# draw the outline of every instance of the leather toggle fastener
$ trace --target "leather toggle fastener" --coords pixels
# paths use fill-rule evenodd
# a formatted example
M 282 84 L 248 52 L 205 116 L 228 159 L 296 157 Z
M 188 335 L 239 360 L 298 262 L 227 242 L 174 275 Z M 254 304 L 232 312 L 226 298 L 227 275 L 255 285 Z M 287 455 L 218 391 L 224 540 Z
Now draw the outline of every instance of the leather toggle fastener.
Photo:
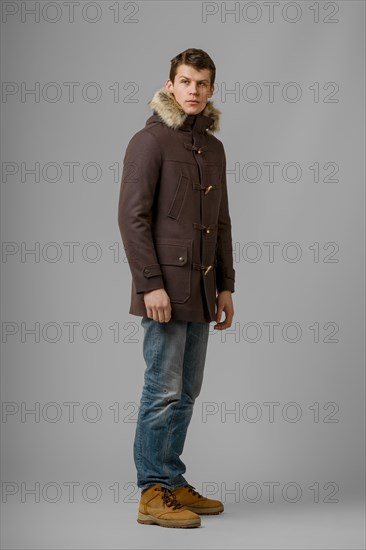
M 196 145 L 189 143 L 184 143 L 184 147 L 189 150 L 194 151 L 198 151 L 199 147 L 196 146 Z
M 198 183 L 193 183 L 192 185 L 193 189 L 201 190 L 204 191 L 204 195 L 206 195 L 212 190 L 217 188 L 213 185 L 205 186 L 201 185 Z
M 200 271 L 203 271 L 203 274 L 206 276 L 213 267 L 213 265 L 205 266 L 204 266 L 197 264 L 193 264 L 193 268 Z
M 204 230 L 206 234 L 209 234 L 211 231 L 217 227 L 216 224 L 213 224 L 209 226 L 207 226 L 194 222 L 193 223 L 193 227 L 196 229 L 200 230 Z
M 199 147 L 193 144 L 189 143 L 184 143 L 184 147 L 189 150 L 197 152 L 198 154 L 202 154 L 206 149 L 207 151 L 207 146 L 203 146 Z

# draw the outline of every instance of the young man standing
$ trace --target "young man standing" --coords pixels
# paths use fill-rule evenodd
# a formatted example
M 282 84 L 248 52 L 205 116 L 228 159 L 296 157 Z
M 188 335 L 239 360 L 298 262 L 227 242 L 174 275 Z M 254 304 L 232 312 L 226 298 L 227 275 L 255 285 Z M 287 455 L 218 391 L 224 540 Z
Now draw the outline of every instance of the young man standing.
M 143 352 L 146 368 L 134 443 L 134 459 L 137 471 L 137 483 L 142 491 L 137 522 L 168 527 L 196 527 L 200 525 L 200 514 L 218 514 L 224 510 L 221 501 L 205 498 L 183 477 L 187 467 L 180 460 L 195 401 L 201 390 L 210 322 L 215 320 L 214 328 L 220 330 L 231 327 L 234 312 L 232 299 L 235 275 L 233 267 L 231 223 L 228 206 L 225 151 L 222 142 L 212 134 L 219 129 L 220 112 L 209 99 L 213 94 L 216 68 L 208 54 L 200 49 L 191 48 L 179 54 L 171 60 L 170 74 L 165 86 L 155 93 L 149 104 L 153 112 L 143 128 L 131 138 L 125 153 L 118 209 L 118 222 L 132 277 L 130 313 L 142 317 L 141 324 L 144 329 Z

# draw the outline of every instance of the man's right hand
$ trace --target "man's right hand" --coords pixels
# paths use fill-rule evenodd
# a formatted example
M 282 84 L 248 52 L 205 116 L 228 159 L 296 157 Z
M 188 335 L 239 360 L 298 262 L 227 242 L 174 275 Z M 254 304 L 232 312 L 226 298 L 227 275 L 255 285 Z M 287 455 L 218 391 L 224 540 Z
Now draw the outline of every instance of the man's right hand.
M 147 312 L 147 316 L 152 319 L 156 321 L 163 322 L 169 322 L 171 318 L 171 306 L 170 299 L 164 288 L 160 288 L 144 293 L 144 300 Z

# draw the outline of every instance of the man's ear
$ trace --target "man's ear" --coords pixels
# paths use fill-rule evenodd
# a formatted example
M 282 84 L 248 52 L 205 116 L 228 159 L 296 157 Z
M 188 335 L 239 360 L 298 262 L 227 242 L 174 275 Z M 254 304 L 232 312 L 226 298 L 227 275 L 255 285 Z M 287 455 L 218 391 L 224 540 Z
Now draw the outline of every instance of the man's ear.
M 167 91 L 171 92 L 172 91 L 173 83 L 172 84 L 171 80 L 168 79 L 165 84 L 165 86 L 167 90 Z

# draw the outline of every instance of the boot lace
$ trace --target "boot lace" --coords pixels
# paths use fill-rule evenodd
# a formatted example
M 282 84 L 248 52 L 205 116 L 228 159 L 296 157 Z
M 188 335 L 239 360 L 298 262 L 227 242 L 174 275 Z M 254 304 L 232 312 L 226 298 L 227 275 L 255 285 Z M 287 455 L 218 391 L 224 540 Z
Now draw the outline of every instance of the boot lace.
M 201 494 L 197 491 L 194 489 L 196 488 L 189 484 L 187 484 L 186 483 L 185 488 L 187 488 L 188 492 L 191 492 L 194 496 L 198 496 L 199 498 L 203 498 Z
M 161 491 L 162 493 L 162 499 L 164 504 L 169 507 L 172 507 L 173 511 L 174 510 L 184 507 L 183 506 L 176 498 L 175 494 L 170 489 L 163 487 L 159 487 L 161 488 L 155 488 L 155 491 Z

